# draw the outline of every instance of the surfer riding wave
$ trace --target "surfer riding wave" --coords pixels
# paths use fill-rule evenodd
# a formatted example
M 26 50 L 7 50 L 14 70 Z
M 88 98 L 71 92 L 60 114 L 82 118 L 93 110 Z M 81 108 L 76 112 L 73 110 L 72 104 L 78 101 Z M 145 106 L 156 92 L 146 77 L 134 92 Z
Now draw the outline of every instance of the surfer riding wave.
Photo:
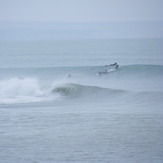
M 114 66 L 116 70 L 118 67 L 119 69 L 119 64 L 118 66 L 117 62 L 114 63 L 109 65 L 105 65 L 105 67 Z
M 117 64 L 117 62 L 114 63 L 109 65 L 105 65 L 106 68 L 105 71 L 98 72 L 98 75 L 100 75 L 101 76 L 102 74 L 108 74 L 109 72 L 116 70 L 119 68 L 119 65 Z M 111 70 L 108 70 L 108 68 Z M 112 69 L 114 67 L 114 69 Z M 111 69 L 110 68 L 111 68 Z

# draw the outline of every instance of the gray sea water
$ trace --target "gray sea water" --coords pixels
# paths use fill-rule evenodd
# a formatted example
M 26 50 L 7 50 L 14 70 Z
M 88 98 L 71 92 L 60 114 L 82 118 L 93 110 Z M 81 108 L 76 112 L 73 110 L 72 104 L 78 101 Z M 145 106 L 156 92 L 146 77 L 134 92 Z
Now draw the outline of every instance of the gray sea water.
M 163 55 L 163 39 L 115 39 L 109 40 L 66 40 L 44 41 L 0 41 L 0 162 L 5 163 L 93 163 L 163 163 Z M 118 70 L 113 66 L 105 66 L 117 62 L 119 66 Z

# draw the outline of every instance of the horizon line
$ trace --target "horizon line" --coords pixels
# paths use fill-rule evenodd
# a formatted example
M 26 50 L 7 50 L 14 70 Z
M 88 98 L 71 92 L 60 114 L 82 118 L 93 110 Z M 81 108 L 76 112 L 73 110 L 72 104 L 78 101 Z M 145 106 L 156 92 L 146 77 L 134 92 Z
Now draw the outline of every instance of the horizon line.
M 139 22 L 137 23 L 146 22 L 151 22 L 155 23 L 159 22 L 163 22 L 163 20 L 126 20 L 122 21 L 124 20 L 107 21 L 64 21 L 48 20 L 30 20 L 32 21 L 26 20 L 15 20 L 17 21 L 13 20 L 0 20 L 0 23 L 126 23 Z

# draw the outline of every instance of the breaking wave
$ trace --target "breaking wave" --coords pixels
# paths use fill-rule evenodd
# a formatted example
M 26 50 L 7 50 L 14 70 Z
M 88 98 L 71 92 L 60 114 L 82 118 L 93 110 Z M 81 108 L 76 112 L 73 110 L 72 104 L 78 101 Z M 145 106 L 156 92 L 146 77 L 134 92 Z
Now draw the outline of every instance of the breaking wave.
M 29 102 L 34 102 L 48 100 L 50 99 L 49 92 L 49 90 L 42 88 L 41 87 L 38 81 L 38 80 L 31 78 L 22 78 L 17 77 L 6 80 L 0 81 L 0 104 L 11 103 Z
M 58 68 L 52 67 L 54 68 L 31 68 L 30 71 L 27 69 L 21 69 L 20 73 L 18 69 L 3 69 L 2 74 L 0 81 L 0 104 L 17 103 L 27 102 L 31 102 L 54 101 L 58 99 L 69 98 L 86 98 L 103 99 L 112 97 L 116 97 L 122 94 L 128 93 L 127 88 L 118 86 L 121 82 L 118 80 L 125 78 L 125 83 L 123 80 L 122 84 L 132 83 L 135 81 L 136 84 L 140 80 L 148 81 L 148 77 L 157 81 L 162 81 L 163 77 L 163 66 L 159 65 L 125 65 L 114 71 L 109 71 L 108 74 L 103 74 L 109 77 L 107 78 L 100 78 L 96 76 L 96 73 L 105 69 L 105 66 L 96 66 L 76 67 L 72 67 L 69 69 L 65 67 Z M 60 74 L 65 76 L 71 69 L 72 78 L 61 82 L 59 76 Z M 37 76 L 35 77 L 14 77 L 8 78 L 7 75 L 11 76 L 13 73 L 24 76 Z M 151 84 L 155 84 L 157 87 L 158 82 L 155 82 Z M 25 74 L 27 71 L 29 74 Z M 130 80 L 132 77 L 134 80 Z M 36 74 L 31 74 L 31 72 Z M 135 90 L 134 88 L 130 90 Z
M 100 96 L 105 94 L 105 96 L 108 95 L 113 95 L 124 91 L 118 90 L 103 88 L 95 86 L 89 86 L 72 83 L 66 83 L 60 82 L 60 85 L 58 82 L 54 82 L 50 84 L 49 85 L 40 83 L 37 79 L 31 78 L 22 78 L 14 77 L 16 78 L 7 79 L 9 80 L 0 81 L 0 104 L 18 103 L 31 102 L 35 102 L 46 101 L 51 100 L 52 101 L 66 97 L 76 98 L 77 97 L 86 97 L 96 95 Z

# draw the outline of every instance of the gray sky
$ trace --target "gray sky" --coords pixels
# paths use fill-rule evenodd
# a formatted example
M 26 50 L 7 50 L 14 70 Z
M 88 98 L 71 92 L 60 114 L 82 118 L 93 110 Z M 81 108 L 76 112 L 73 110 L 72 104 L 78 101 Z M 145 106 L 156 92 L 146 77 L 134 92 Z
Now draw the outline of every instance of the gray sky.
M 141 21 L 145 20 L 150 21 L 163 21 L 163 0 L 0 0 L 0 21 Z

